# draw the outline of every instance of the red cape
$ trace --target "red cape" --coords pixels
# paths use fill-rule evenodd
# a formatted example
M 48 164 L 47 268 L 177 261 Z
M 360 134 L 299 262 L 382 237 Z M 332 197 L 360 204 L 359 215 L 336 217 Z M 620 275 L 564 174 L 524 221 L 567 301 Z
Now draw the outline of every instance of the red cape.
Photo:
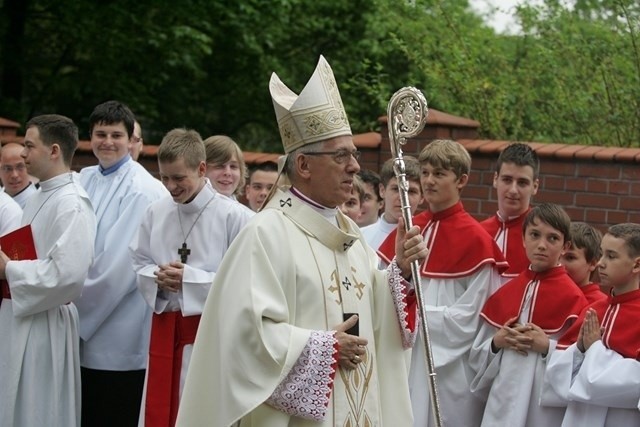
M 502 253 L 493 239 L 486 232 L 475 219 L 464 210 L 462 203 L 459 202 L 453 206 L 435 214 L 427 211 L 413 218 L 413 224 L 419 226 L 424 235 L 428 227 L 433 229 L 427 243 L 430 253 L 421 267 L 420 272 L 423 277 L 440 278 L 452 278 L 469 276 L 486 264 L 496 265 L 500 273 L 507 269 L 508 265 Z M 393 230 L 380 247 L 377 253 L 389 264 L 395 255 L 395 242 L 397 230 Z
M 595 309 L 603 331 L 602 338 L 603 344 L 608 348 L 620 354 L 624 357 L 640 360 L 640 289 L 617 296 L 610 296 L 605 300 L 600 300 L 587 307 Z M 585 308 L 576 322 L 559 341 L 557 347 L 562 349 L 567 347 L 576 341 L 587 310 Z
M 503 273 L 504 276 L 511 277 L 515 277 L 523 271 L 528 268 L 530 263 L 527 257 L 523 242 L 523 223 L 529 211 L 529 210 L 516 218 L 503 222 L 499 218 L 497 214 L 479 223 L 490 235 L 495 240 L 500 231 L 506 228 L 506 244 L 504 250 L 504 255 L 509 264 L 509 268 Z
M 535 286 L 527 321 L 536 324 L 548 334 L 554 334 L 561 330 L 568 322 L 577 319 L 583 308 L 588 305 L 587 301 L 582 292 L 568 275 L 561 265 L 540 273 L 533 272 L 529 269 L 524 271 L 517 277 L 506 283 L 488 299 L 481 313 L 482 317 L 489 323 L 498 328 L 502 327 L 510 318 L 519 316 L 522 311 L 528 286 Z

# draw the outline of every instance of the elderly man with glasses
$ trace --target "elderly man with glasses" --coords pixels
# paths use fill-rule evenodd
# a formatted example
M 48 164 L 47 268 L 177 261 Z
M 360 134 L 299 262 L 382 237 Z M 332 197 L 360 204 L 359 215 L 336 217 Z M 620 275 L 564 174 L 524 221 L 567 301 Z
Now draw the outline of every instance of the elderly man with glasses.
M 377 255 L 366 243 L 356 224 L 336 208 L 350 197 L 355 174 L 360 170 L 350 128 L 331 68 L 322 56 L 316 70 L 299 97 L 272 74 L 270 90 L 286 155 L 282 172 L 292 185 L 275 189 L 262 211 L 256 215 L 230 247 L 218 271 L 205 306 L 181 402 L 177 426 L 216 425 L 267 426 L 412 425 L 404 348 L 410 347 L 415 339 L 416 306 L 410 284 L 402 277 L 410 277 L 410 263 L 426 258 L 427 248 L 415 227 L 405 234 L 403 223 L 399 226 L 396 257 L 386 270 L 377 270 Z

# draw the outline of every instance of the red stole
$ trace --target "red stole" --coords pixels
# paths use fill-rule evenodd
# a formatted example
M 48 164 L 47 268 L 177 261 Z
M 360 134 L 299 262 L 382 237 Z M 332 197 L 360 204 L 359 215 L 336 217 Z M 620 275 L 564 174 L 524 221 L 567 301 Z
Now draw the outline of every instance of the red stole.
M 145 406 L 145 425 L 156 427 L 174 427 L 178 411 L 180 382 L 183 349 L 185 345 L 194 343 L 201 315 L 183 317 L 180 312 L 168 312 L 159 314 L 153 314 L 150 345 Z
M 580 288 L 587 299 L 588 303 L 592 304 L 598 301 L 608 301 L 609 296 L 601 291 L 600 285 L 592 283 L 587 285 Z
M 611 296 L 604 300 L 597 301 L 588 307 L 595 310 L 603 330 L 602 341 L 605 346 L 626 358 L 640 360 L 640 309 L 640 289 L 617 296 Z M 558 344 L 557 348 L 565 348 L 576 341 L 587 310 L 585 309 L 581 314 L 579 319 L 561 339 Z
M 519 316 L 524 308 L 526 294 L 529 287 L 534 286 L 527 322 L 536 324 L 548 334 L 554 334 L 561 330 L 569 321 L 577 319 L 583 308 L 587 306 L 586 299 L 578 287 L 568 275 L 563 266 L 557 266 L 546 271 L 537 273 L 527 269 L 511 280 L 506 283 L 487 300 L 483 309 L 481 315 L 487 322 L 498 328 L 502 327 L 510 318 Z
M 513 219 L 504 222 L 500 220 L 497 214 L 481 222 L 481 225 L 491 236 L 495 241 L 501 232 L 505 234 L 503 253 L 510 267 L 503 273 L 503 276 L 510 277 L 515 277 L 523 271 L 528 268 L 530 263 L 527 257 L 523 242 L 523 223 L 530 209 L 521 215 Z
M 496 244 L 476 220 L 465 211 L 460 201 L 453 206 L 440 212 L 434 213 L 426 211 L 413 218 L 413 224 L 418 225 L 424 234 L 429 228 L 433 229 L 426 243 L 430 252 L 422 266 L 420 272 L 423 277 L 440 278 L 452 278 L 469 276 L 486 264 L 494 264 L 500 272 L 504 271 L 508 265 L 502 253 Z M 379 248 L 379 254 L 388 264 L 395 257 L 395 242 L 397 230 L 393 230 Z

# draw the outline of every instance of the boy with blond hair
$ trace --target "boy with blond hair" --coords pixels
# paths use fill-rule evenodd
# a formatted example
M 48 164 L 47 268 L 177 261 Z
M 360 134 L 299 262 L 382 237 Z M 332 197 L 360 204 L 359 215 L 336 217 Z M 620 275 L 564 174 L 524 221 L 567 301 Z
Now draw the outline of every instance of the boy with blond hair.
M 459 196 L 468 181 L 471 166 L 471 156 L 461 144 L 450 140 L 435 140 L 425 147 L 419 155 L 421 170 L 421 184 L 424 198 L 430 209 L 415 217 L 413 222 L 420 227 L 430 252 L 420 270 L 433 349 L 433 359 L 438 380 L 438 386 L 443 423 L 452 426 L 476 426 L 482 414 L 483 402 L 471 394 L 469 387 L 472 377 L 468 361 L 469 351 L 477 333 L 480 321 L 478 314 L 487 299 L 500 285 L 500 274 L 508 266 L 499 248 L 489 234 L 465 211 Z M 410 371 L 410 387 L 415 427 L 432 425 L 433 420 L 429 412 L 430 404 L 424 347 L 419 333 L 418 342 L 413 349 Z M 391 250 L 395 237 L 395 231 L 385 240 L 379 251 L 385 262 L 391 261 L 393 254 Z
M 559 263 L 560 256 L 569 247 L 570 219 L 562 208 L 553 204 L 541 204 L 532 209 L 526 217 L 523 225 L 524 245 L 530 264 L 519 276 L 509 281 L 490 297 L 480 313 L 484 322 L 471 351 L 471 363 L 477 373 L 472 383 L 472 391 L 480 396 L 488 395 L 481 426 L 556 426 L 560 424 L 564 412 L 563 408 L 545 407 L 540 405 L 539 400 L 544 377 L 545 357 L 555 346 L 555 342 L 569 327 L 587 304 L 585 297 Z
M 571 241 L 569 247 L 560 258 L 560 262 L 565 268 L 572 279 L 580 288 L 590 304 L 598 301 L 607 299 L 607 295 L 601 291 L 599 284 L 593 282 L 594 276 L 597 276 L 596 270 L 598 262 L 601 256 L 601 251 L 600 246 L 602 238 L 602 234 L 598 230 L 586 223 L 582 222 L 571 222 Z
M 608 300 L 599 300 L 585 310 L 578 321 L 581 326 L 575 343 L 569 346 L 567 350 L 553 352 L 547 366 L 546 389 L 554 393 L 548 395 L 556 398 L 555 404 L 568 404 L 562 426 L 584 426 L 591 427 L 640 425 L 640 413 L 638 409 L 640 374 L 640 324 L 638 320 L 640 313 L 640 224 L 626 223 L 611 226 L 602 239 L 601 247 L 602 253 L 598 266 L 601 282 L 613 290 Z M 575 327 L 562 338 L 558 346 L 575 340 Z
M 177 414 L 179 399 L 203 307 L 219 265 L 229 246 L 253 214 L 248 208 L 215 191 L 206 176 L 205 147 L 199 134 L 193 130 L 175 129 L 166 134 L 158 150 L 159 175 L 170 195 L 150 204 L 143 218 L 137 236 L 130 245 L 134 269 L 137 273 L 138 287 L 144 299 L 154 312 L 152 323 L 145 399 L 141 415 L 148 426 L 174 425 Z

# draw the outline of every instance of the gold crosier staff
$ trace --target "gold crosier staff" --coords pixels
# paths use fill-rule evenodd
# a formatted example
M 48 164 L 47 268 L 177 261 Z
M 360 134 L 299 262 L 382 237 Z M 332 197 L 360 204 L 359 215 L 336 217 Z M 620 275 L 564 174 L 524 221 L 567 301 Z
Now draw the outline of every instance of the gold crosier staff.
M 402 213 L 405 227 L 407 231 L 412 227 L 412 219 L 408 194 L 409 188 L 401 145 L 405 145 L 407 138 L 413 138 L 420 133 L 425 126 L 428 113 L 427 102 L 421 91 L 413 87 L 404 87 L 396 92 L 390 99 L 387 110 L 390 147 L 394 160 L 394 172 L 397 179 L 400 192 Z M 412 277 L 418 303 L 421 331 L 425 349 L 431 403 L 434 420 L 437 427 L 443 427 L 436 382 L 436 377 L 423 294 L 419 270 L 419 263 L 417 260 L 411 264 Z

